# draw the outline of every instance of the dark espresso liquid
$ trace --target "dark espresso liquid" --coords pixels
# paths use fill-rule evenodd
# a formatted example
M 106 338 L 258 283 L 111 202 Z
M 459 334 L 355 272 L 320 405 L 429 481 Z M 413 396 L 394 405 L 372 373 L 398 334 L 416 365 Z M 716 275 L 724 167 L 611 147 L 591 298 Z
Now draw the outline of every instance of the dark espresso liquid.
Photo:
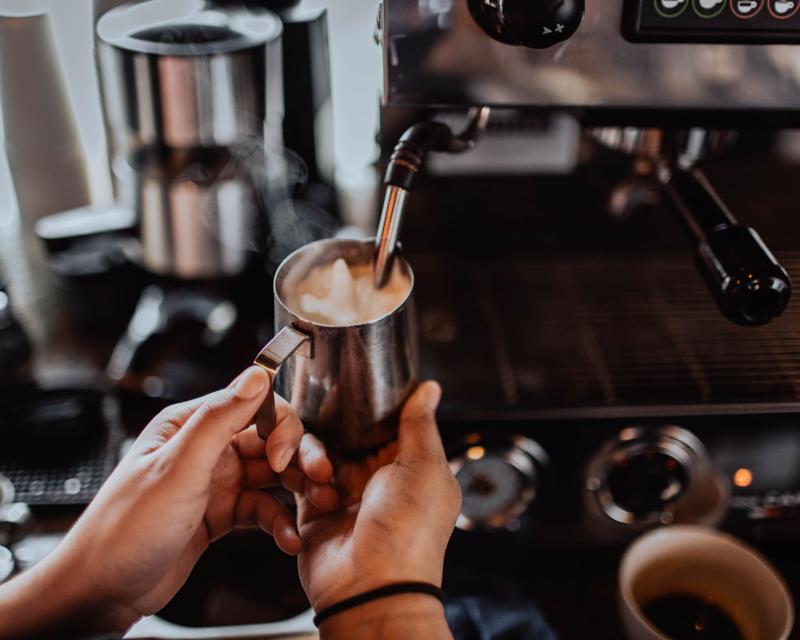
M 689 595 L 669 594 L 654 600 L 643 607 L 643 612 L 656 628 L 673 640 L 744 640 L 742 633 L 732 619 L 721 609 L 709 601 Z

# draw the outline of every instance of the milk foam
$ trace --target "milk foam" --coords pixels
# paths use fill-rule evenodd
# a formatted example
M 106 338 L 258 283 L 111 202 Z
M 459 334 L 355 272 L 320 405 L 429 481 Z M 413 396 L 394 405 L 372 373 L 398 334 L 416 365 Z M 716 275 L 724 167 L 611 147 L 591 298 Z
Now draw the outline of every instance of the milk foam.
M 395 262 L 389 282 L 381 289 L 374 288 L 372 266 L 368 264 L 360 265 L 349 265 L 340 257 L 335 262 L 314 268 L 298 285 L 286 293 L 286 302 L 290 309 L 303 318 L 322 324 L 344 326 L 369 322 L 388 314 L 398 307 L 408 295 L 410 284 L 409 278 L 402 274 L 399 264 Z

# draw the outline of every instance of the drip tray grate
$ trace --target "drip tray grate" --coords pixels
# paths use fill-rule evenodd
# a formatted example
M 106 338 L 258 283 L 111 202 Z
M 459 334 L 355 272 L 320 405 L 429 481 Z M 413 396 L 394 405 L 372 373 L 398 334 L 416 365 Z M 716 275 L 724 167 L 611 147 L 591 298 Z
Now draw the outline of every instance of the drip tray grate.
M 445 408 L 460 412 L 515 410 L 524 413 L 570 417 L 582 414 L 607 417 L 655 414 L 800 410 L 800 301 L 791 303 L 783 316 L 764 326 L 755 328 L 738 327 L 723 317 L 687 255 L 621 254 L 585 253 L 495 261 L 483 263 L 419 256 L 410 257 L 417 274 L 417 299 L 421 331 L 423 376 L 440 380 L 445 388 Z M 794 282 L 800 282 L 800 253 L 781 256 Z

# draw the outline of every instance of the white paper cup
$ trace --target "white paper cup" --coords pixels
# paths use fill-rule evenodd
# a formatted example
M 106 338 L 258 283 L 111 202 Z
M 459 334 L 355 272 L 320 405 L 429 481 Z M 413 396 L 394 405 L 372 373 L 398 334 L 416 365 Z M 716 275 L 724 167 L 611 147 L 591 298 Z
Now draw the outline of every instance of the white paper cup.
M 623 557 L 619 573 L 620 610 L 627 637 L 633 640 L 670 640 L 654 627 L 643 613 L 642 607 L 659 597 L 672 594 L 685 594 L 712 601 L 736 623 L 746 640 L 784 640 L 788 638 L 794 623 L 794 605 L 787 587 L 775 568 L 759 553 L 732 536 L 699 526 L 674 526 L 646 533 L 631 545 Z

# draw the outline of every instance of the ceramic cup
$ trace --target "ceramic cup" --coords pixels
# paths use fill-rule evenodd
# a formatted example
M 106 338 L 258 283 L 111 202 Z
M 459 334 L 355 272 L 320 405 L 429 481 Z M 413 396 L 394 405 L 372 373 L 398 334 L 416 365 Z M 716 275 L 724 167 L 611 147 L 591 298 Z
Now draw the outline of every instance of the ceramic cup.
M 700 526 L 674 526 L 652 531 L 637 539 L 627 550 L 622 560 L 618 580 L 621 615 L 627 637 L 633 640 L 670 640 L 645 617 L 643 607 L 659 597 L 678 594 L 691 596 L 714 603 L 735 622 L 745 640 L 784 640 L 788 638 L 794 623 L 793 601 L 785 583 L 774 567 L 759 553 L 733 536 Z

